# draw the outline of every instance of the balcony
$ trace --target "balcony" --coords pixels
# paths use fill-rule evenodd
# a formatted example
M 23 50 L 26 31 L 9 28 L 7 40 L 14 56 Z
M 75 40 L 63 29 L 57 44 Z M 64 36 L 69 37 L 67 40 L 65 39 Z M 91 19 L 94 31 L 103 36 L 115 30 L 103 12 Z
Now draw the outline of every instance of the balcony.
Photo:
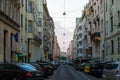
M 91 40 L 96 43 L 100 41 L 100 32 L 96 32 L 91 35 Z
M 45 42 L 43 48 L 45 51 L 49 51 L 49 48 L 47 44 Z
M 27 12 L 27 16 L 28 20 L 34 21 L 32 20 L 34 20 L 33 13 Z
M 99 15 L 97 14 L 95 18 L 97 22 L 98 21 L 99 23 Z
M 41 38 L 36 35 L 34 35 L 33 38 L 37 43 L 41 44 L 42 42 Z
M 28 40 L 32 40 L 32 42 L 37 43 L 35 44 L 40 45 L 42 42 L 41 38 L 36 35 L 35 35 L 31 33 L 29 33 L 28 36 Z
M 88 31 L 88 35 L 91 36 L 91 31 Z
M 93 6 L 90 6 L 90 12 L 94 12 Z

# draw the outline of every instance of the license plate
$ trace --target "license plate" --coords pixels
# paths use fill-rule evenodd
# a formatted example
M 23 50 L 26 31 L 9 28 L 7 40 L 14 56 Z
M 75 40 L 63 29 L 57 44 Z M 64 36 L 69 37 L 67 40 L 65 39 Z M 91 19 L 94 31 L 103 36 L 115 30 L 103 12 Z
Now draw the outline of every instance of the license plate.
M 42 76 L 39 74 L 35 74 L 35 76 Z
M 98 69 L 98 71 L 103 71 L 99 69 Z

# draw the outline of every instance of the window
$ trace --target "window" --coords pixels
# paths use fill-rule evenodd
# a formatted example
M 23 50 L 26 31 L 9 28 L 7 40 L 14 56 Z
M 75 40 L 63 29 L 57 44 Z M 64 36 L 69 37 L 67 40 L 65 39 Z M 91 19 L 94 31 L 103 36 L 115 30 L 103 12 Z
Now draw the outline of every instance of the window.
M 17 23 L 21 24 L 20 23 L 20 20 L 22 20 L 18 17 L 20 16 L 19 9 L 17 7 L 16 17 L 17 21 L 16 19 Z
M 114 4 L 114 0 L 112 0 L 112 4 L 111 2 L 112 6 Z
M 2 7 L 2 0 L 0 0 L 0 11 Z
M 11 3 L 8 3 L 8 14 L 10 17 L 11 13 Z
M 118 54 L 120 54 L 120 37 L 118 37 Z
M 14 19 L 15 13 L 15 9 L 16 8 L 12 7 L 12 19 Z
M 28 10 L 31 14 L 32 13 L 32 1 L 28 3 Z
M 106 55 L 108 55 L 108 46 L 106 46 Z
M 38 20 L 37 24 L 40 28 L 42 25 L 42 21 L 40 20 Z
M 21 1 L 22 6 L 24 6 L 24 1 L 22 0 Z
M 111 31 L 113 31 L 113 16 L 111 16 Z
M 102 5 L 103 0 L 101 0 L 100 3 Z
M 23 15 L 21 15 L 21 29 L 23 26 Z
M 6 7 L 7 7 L 6 10 L 6 14 L 9 15 L 10 4 L 8 0 L 7 0 Z
M 14 19 L 17 23 L 17 9 L 16 7 L 14 13 L 15 11 L 14 15 L 15 13 L 14 18 Z
M 8 43 L 7 45 L 8 40 L 7 42 L 8 38 L 8 31 L 4 30 L 4 31 L 3 35 L 4 33 L 3 42 L 4 40 L 3 45 L 4 45 L 3 49 L 4 53 L 3 51 L 3 56 L 4 62 L 6 62 L 6 58 L 7 60 L 6 55 L 6 51 L 8 48 L 7 47 Z
M 98 15 L 99 13 L 99 5 L 98 7 Z
M 118 28 L 120 28 L 120 11 L 118 11 Z
M 26 5 L 25 3 L 26 7 L 26 11 L 27 9 L 27 0 L 26 1 Z
M 3 0 L 3 7 L 4 13 L 6 10 L 5 4 L 6 6 L 6 0 Z
M 25 19 L 25 29 L 27 32 L 27 19 Z
M 106 7 L 106 11 L 107 13 L 107 8 L 108 4 L 107 6 L 107 0 L 106 1 L 106 5 L 105 9 Z
M 28 24 L 28 32 L 31 33 L 32 31 L 32 21 L 29 21 Z
M 112 49 L 111 54 L 114 54 L 114 42 L 115 41 L 111 40 L 111 51 Z
M 5 1 L 4 4 L 5 8 L 3 9 L 5 9 L 5 13 L 7 13 L 7 7 L 8 9 L 7 5 L 8 7 L 7 2 L 7 0 L 3 0 Z
M 10 6 L 10 16 L 12 19 L 13 8 L 12 3 Z

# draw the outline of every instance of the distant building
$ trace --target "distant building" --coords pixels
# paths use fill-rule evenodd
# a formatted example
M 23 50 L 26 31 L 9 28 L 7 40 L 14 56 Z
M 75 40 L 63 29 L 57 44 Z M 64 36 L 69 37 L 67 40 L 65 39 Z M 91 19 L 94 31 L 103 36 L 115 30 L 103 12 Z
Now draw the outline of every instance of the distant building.
M 43 26 L 44 24 L 43 32 L 43 49 L 44 57 L 44 61 L 49 61 L 53 59 L 53 55 L 54 43 L 54 38 L 55 34 L 54 29 L 55 25 L 54 27 L 54 22 L 52 18 L 49 13 L 47 6 L 47 4 L 46 0 L 44 0 L 43 9 Z
M 60 48 L 58 43 L 57 36 L 54 36 L 54 45 L 53 56 L 53 60 L 59 60 L 60 58 Z
M 68 60 L 69 59 L 73 59 L 74 55 L 73 57 L 73 40 L 71 40 L 70 44 L 69 42 L 69 47 L 66 54 Z
M 67 57 L 67 56 L 66 52 L 61 52 L 60 55 L 60 57 Z

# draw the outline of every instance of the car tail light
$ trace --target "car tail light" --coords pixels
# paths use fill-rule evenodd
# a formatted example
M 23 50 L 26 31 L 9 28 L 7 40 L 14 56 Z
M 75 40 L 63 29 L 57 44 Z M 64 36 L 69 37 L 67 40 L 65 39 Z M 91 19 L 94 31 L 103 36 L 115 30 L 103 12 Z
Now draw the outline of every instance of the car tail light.
M 43 72 L 47 70 L 46 68 L 41 69 L 43 70 Z
M 31 72 L 27 72 L 26 75 L 26 77 L 30 77 L 33 76 Z

